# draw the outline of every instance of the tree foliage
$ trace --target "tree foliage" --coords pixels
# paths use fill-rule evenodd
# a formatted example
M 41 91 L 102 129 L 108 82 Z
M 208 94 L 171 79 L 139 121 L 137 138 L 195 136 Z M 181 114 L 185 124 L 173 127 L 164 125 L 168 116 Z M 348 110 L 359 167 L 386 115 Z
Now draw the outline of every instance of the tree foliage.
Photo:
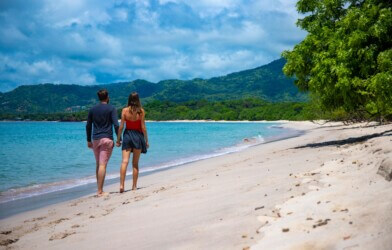
M 311 92 L 314 97 L 318 99 L 323 110 L 334 110 L 343 109 L 351 118 L 361 119 L 374 117 L 392 119 L 392 1 L 388 0 L 298 0 L 297 5 L 297 11 L 305 16 L 297 21 L 297 25 L 308 32 L 306 38 L 294 47 L 293 51 L 285 51 L 282 56 L 288 60 L 283 70 L 286 75 L 296 77 L 295 83 L 300 89 Z

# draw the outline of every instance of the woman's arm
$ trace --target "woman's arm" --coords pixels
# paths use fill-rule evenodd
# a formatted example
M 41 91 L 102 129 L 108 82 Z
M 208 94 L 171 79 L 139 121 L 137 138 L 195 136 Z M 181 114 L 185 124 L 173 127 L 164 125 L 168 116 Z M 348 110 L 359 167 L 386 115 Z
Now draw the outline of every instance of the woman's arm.
M 147 148 L 149 147 L 148 139 L 147 128 L 146 130 L 145 119 L 145 112 L 142 108 L 141 121 L 142 131 L 145 139 Z
M 123 131 L 125 119 L 124 110 L 123 108 L 121 115 L 121 121 L 118 129 L 118 133 L 116 145 L 118 148 L 121 144 L 122 133 Z

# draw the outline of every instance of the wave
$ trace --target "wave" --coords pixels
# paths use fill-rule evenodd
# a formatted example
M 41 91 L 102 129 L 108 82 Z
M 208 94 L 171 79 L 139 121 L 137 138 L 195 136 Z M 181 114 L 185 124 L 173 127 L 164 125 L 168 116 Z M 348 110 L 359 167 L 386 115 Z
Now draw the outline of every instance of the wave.
M 68 180 L 50 183 L 37 184 L 30 186 L 19 188 L 14 188 L 4 191 L 0 193 L 0 204 L 8 202 L 31 197 L 41 195 L 73 188 L 79 186 L 86 185 L 92 183 L 96 181 L 95 176 L 90 176 L 92 177 L 87 177 L 78 179 Z
M 285 127 L 278 125 L 273 125 L 266 127 L 269 129 L 273 128 L 278 129 L 285 129 Z

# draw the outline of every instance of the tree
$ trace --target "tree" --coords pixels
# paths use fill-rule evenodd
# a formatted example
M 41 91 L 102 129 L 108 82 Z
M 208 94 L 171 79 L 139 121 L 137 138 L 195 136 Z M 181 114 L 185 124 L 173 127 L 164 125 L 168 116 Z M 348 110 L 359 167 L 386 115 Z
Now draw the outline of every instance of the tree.
M 293 51 L 286 51 L 281 55 L 288 60 L 283 70 L 286 75 L 296 77 L 295 83 L 301 90 L 308 91 L 321 103 L 321 107 L 325 110 L 331 111 L 343 108 L 352 118 L 361 119 L 377 117 L 381 119 L 387 118 L 392 120 L 392 1 L 388 0 L 299 0 L 296 5 L 298 12 L 305 16 L 297 21 L 297 25 L 308 32 L 306 38 L 294 47 Z

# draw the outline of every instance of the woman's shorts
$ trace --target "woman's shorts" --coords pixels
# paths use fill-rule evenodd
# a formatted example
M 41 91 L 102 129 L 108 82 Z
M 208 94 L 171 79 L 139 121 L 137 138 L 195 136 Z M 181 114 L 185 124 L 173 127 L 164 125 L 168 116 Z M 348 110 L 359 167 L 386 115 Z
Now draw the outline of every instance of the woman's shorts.
M 122 146 L 122 150 L 126 150 L 131 149 L 132 152 L 134 148 L 135 149 L 141 149 L 142 154 L 147 152 L 147 149 L 146 144 L 143 133 L 140 132 L 136 130 L 125 130 L 123 136 Z

